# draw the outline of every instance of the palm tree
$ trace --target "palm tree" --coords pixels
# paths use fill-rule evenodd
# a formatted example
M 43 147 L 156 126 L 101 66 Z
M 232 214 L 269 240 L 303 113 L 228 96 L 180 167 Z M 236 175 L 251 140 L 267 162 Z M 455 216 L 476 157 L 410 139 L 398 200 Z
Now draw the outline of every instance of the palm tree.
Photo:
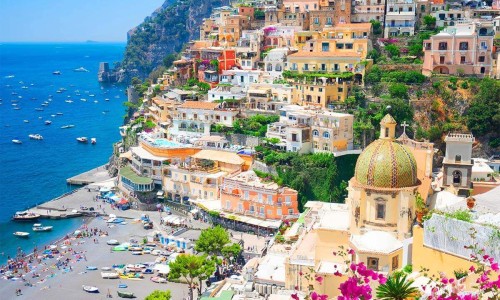
M 418 291 L 417 287 L 412 287 L 413 280 L 407 280 L 407 275 L 401 272 L 396 272 L 387 278 L 386 283 L 378 287 L 376 293 L 378 299 L 383 300 L 404 300 L 410 297 L 415 295 Z

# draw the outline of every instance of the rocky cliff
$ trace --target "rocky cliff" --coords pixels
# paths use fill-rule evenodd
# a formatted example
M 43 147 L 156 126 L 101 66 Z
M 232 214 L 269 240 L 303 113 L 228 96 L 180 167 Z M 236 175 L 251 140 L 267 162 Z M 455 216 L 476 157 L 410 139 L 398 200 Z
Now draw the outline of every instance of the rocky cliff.
M 166 0 L 165 3 L 150 16 L 145 19 L 143 23 L 128 32 L 128 41 L 123 60 L 116 68 L 122 69 L 119 80 L 125 82 L 136 76 L 140 78 L 145 78 L 156 67 L 162 64 L 165 57 L 170 54 L 180 52 L 186 42 L 199 37 L 199 27 L 203 19 L 209 17 L 213 8 L 230 4 L 228 0 Z

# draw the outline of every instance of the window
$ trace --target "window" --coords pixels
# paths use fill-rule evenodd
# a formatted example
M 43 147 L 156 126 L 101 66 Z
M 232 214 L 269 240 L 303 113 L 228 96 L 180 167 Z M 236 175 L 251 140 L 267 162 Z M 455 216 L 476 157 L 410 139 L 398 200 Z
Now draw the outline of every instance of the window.
M 392 269 L 393 271 L 397 269 L 398 269 L 399 265 L 399 258 L 397 255 L 393 257 L 392 260 Z
M 340 68 L 339 69 L 339 64 L 334 64 L 334 71 L 338 71 Z
M 488 49 L 487 44 L 485 41 L 481 41 L 480 48 L 483 50 L 487 50 Z
M 294 213 L 294 209 L 288 209 L 288 215 L 293 215 Z
M 313 134 L 314 137 L 318 137 L 319 135 L 319 131 L 317 130 L 313 130 L 312 134 Z
M 337 43 L 336 46 L 337 49 L 344 49 L 344 44 L 342 43 Z
M 250 212 L 254 212 L 255 210 L 254 206 L 250 206 Z
M 267 197 L 267 201 L 269 205 L 273 205 L 273 196 L 272 195 L 268 195 Z
M 480 69 L 480 73 L 483 74 L 485 73 L 485 67 L 481 67 Z
M 268 216 L 272 215 L 273 211 L 271 210 L 267 210 L 267 214 Z
M 318 149 L 318 142 L 316 141 L 313 142 L 314 149 Z
M 439 48 L 437 49 L 442 50 L 447 50 L 447 42 L 440 42 L 439 44 Z
M 309 68 L 308 64 L 304 64 L 304 68 L 303 66 L 304 70 L 309 70 Z
M 378 269 L 379 259 L 377 258 L 372 257 L 368 257 L 367 260 L 367 268 L 371 270 L 378 271 Z
M 326 64 L 321 64 L 321 69 L 322 71 L 326 71 Z
M 244 195 L 243 198 L 244 200 L 248 200 L 249 198 L 249 191 L 244 191 Z
M 277 215 L 280 216 L 282 215 L 282 209 L 280 208 L 278 208 L 276 212 Z
M 332 18 L 331 17 L 327 17 L 326 24 L 327 25 L 332 25 Z
M 323 138 L 325 138 L 329 139 L 330 137 L 330 133 L 328 132 L 324 132 L 323 134 Z
M 345 48 L 348 49 L 353 49 L 353 44 L 349 43 L 347 44 L 345 44 Z
M 460 61 L 461 64 L 464 64 L 465 62 L 465 56 L 461 56 Z
M 285 196 L 285 201 L 286 205 L 289 205 L 287 206 L 291 205 L 291 196 Z
M 314 24 L 318 25 L 319 23 L 319 19 L 320 18 L 316 17 L 314 19 Z
M 261 193 L 258 193 L 258 202 L 261 203 L 263 202 L 262 195 Z
M 330 148 L 328 144 L 326 142 L 323 146 L 323 150 L 326 151 L 330 151 Z
M 242 203 L 239 203 L 238 206 L 238 211 L 242 212 L 243 211 L 243 207 Z
M 479 56 L 478 61 L 481 62 L 485 62 L 485 56 Z
M 231 202 L 230 201 L 226 201 L 226 209 L 231 209 Z
M 292 142 L 297 142 L 298 141 L 297 136 L 297 134 L 296 133 L 292 133 Z
M 468 50 L 468 42 L 460 42 L 459 47 L 460 50 Z
M 461 162 L 461 155 L 456 155 L 455 158 L 455 162 Z
M 381 220 L 385 219 L 386 205 L 385 203 L 377 203 L 376 206 L 376 219 L 381 219 Z
M 440 56 L 440 64 L 444 64 L 445 58 L 444 56 Z

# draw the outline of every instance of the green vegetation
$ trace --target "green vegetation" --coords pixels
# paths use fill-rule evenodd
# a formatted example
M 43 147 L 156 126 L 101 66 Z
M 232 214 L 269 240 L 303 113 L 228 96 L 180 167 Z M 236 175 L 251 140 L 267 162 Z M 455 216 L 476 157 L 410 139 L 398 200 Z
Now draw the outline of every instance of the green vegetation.
M 454 270 L 454 274 L 456 279 L 459 280 L 468 276 L 468 271 L 461 269 L 456 269 L 458 270 Z
M 215 226 L 215 227 L 204 229 L 201 233 L 199 239 L 196 241 L 195 248 L 196 251 L 201 252 L 214 257 L 222 255 L 226 257 L 236 257 L 240 254 L 242 250 L 240 245 L 235 243 L 231 244 L 231 241 L 228 234 L 227 230 L 220 226 Z
M 390 58 L 395 57 L 399 57 L 400 55 L 400 51 L 399 47 L 393 44 L 390 44 L 385 46 L 385 49 L 388 53 Z
M 375 35 L 379 35 L 382 34 L 382 30 L 381 23 L 380 21 L 372 20 L 370 22 L 372 25 L 373 34 Z
M 210 84 L 204 82 L 200 82 L 197 78 L 189 78 L 187 81 L 186 85 L 182 86 L 181 88 L 184 90 L 195 90 L 199 91 L 200 94 L 207 94 L 208 92 L 211 88 Z
M 170 290 L 163 291 L 159 290 L 155 290 L 149 295 L 144 299 L 147 300 L 171 300 L 171 294 Z
M 412 286 L 414 280 L 408 280 L 406 274 L 402 272 L 396 272 L 388 276 L 386 283 L 381 285 L 377 287 L 376 293 L 377 299 L 384 300 L 404 300 L 416 295 L 418 293 L 418 289 Z
M 408 93 L 408 89 L 405 84 L 401 83 L 394 83 L 389 86 L 389 92 L 391 97 L 393 98 L 408 99 L 409 97 Z
M 492 134 L 496 137 L 500 137 L 500 81 L 493 79 L 485 78 L 480 81 L 479 90 L 474 97 L 466 113 L 467 125 L 470 130 L 476 135 L 483 136 L 488 134 Z
M 424 15 L 423 23 L 426 27 L 431 29 L 435 28 L 436 24 L 436 18 L 430 15 L 426 15 L 425 17 Z
M 267 131 L 267 125 L 271 123 L 277 122 L 279 120 L 279 116 L 273 115 L 269 116 L 265 115 L 255 115 L 248 118 L 243 119 L 239 119 L 234 122 L 232 128 L 224 126 L 220 124 L 213 124 L 211 127 L 211 132 L 216 132 L 230 134 L 244 134 L 252 136 L 264 137 Z
M 470 211 L 466 209 L 461 209 L 451 212 L 446 212 L 444 213 L 445 217 L 450 218 L 451 218 L 467 222 L 471 222 L 472 220 L 472 215 Z
M 197 287 L 199 294 L 201 294 L 203 281 L 209 278 L 215 271 L 216 262 L 206 255 L 201 256 L 189 254 L 181 254 L 173 261 L 169 263 L 170 271 L 168 276 L 169 280 L 173 280 L 184 279 L 188 285 L 190 299 L 193 299 L 193 290 Z
M 381 69 L 381 68 L 377 66 L 373 66 L 369 73 L 365 76 L 365 82 L 372 84 L 380 82 L 393 82 L 409 84 L 422 84 L 426 81 L 426 77 L 419 72 L 415 71 L 385 71 Z

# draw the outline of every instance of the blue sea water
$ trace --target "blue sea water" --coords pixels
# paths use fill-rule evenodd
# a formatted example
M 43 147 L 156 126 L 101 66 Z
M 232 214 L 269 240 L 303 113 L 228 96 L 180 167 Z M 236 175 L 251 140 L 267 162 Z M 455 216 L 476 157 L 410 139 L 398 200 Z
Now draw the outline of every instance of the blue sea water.
M 125 87 L 117 85 L 102 85 L 97 82 L 98 63 L 104 61 L 111 63 L 121 60 L 125 43 L 66 43 L 62 44 L 46 43 L 2 43 L 0 47 L 0 203 L 0 264 L 9 255 L 15 254 L 18 247 L 29 253 L 35 245 L 41 246 L 82 225 L 82 219 L 54 221 L 42 220 L 44 224 L 54 225 L 54 231 L 50 233 L 32 233 L 31 224 L 18 224 L 10 221 L 11 216 L 16 212 L 50 200 L 73 189 L 64 182 L 67 178 L 101 165 L 107 162 L 112 152 L 112 144 L 119 139 L 118 127 L 122 124 L 125 111 L 123 104 L 126 100 Z M 96 145 L 77 143 L 76 138 L 81 136 L 94 137 L 98 140 Z M 12 233 L 19 230 L 31 232 L 30 238 L 25 240 L 14 237 Z M 43 135 L 43 140 L 30 140 L 28 134 L 38 134 Z M 83 67 L 90 72 L 73 72 L 78 67 Z M 74 124 L 75 128 L 61 129 L 61 126 Z M 12 143 L 13 138 L 23 141 L 21 145 Z M 60 76 L 51 74 L 57 70 L 61 72 Z M 60 88 L 66 88 L 65 92 L 57 93 Z M 52 125 L 45 125 L 46 120 L 52 121 Z M 41 106 L 47 100 L 48 106 Z M 45 108 L 37 112 L 35 108 Z M 70 99 L 74 103 L 66 103 Z

